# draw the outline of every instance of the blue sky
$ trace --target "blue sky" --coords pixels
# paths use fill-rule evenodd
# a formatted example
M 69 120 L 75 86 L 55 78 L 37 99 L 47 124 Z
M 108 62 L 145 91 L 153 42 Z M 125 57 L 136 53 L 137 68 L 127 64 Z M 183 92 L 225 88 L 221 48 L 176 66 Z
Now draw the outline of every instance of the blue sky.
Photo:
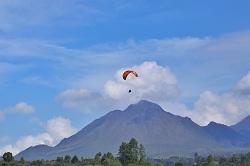
M 185 116 L 191 116 L 193 120 L 202 125 L 212 120 L 231 125 L 250 113 L 250 102 L 249 98 L 250 86 L 250 50 L 249 46 L 250 40 L 250 2 L 246 0 L 238 1 L 228 0 L 214 1 L 216 0 L 204 1 L 193 0 L 183 1 L 176 0 L 152 1 L 141 0 L 131 1 L 124 0 L 118 1 L 86 1 L 74 0 L 70 1 L 62 0 L 52 2 L 47 0 L 39 1 L 28 0 L 24 1 L 18 0 L 11 1 L 3 0 L 0 4 L 0 91 L 0 150 L 1 154 L 4 150 L 11 150 L 16 153 L 28 146 L 43 143 L 54 145 L 62 138 L 69 136 L 93 120 L 113 109 L 123 109 L 129 104 L 141 99 L 148 99 L 159 103 L 168 111 Z M 137 84 L 120 82 L 116 75 L 122 69 L 131 67 L 150 75 L 142 79 L 142 85 L 151 88 L 148 92 L 143 92 Z M 138 88 L 138 93 L 123 104 L 122 90 L 117 95 L 111 90 L 120 86 L 125 89 L 128 85 Z M 53 134 L 52 124 L 62 124 L 61 133 Z M 166 89 L 165 94 L 161 94 L 154 85 Z M 164 80 L 157 80 L 157 73 L 161 73 Z M 227 106 L 226 101 L 232 101 L 233 105 Z M 199 118 L 197 114 L 205 114 Z

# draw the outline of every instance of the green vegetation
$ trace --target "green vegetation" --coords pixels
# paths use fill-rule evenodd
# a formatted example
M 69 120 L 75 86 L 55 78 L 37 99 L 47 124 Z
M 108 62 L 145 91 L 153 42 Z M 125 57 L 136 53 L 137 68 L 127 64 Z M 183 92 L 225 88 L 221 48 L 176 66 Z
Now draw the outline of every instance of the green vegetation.
M 105 153 L 103 154 L 99 151 L 94 157 L 94 159 L 86 159 L 82 157 L 79 160 L 78 156 L 74 155 L 74 156 L 67 155 L 63 157 L 57 157 L 56 160 L 52 160 L 48 161 L 44 160 L 26 161 L 23 157 L 18 161 L 14 161 L 14 159 L 12 155 L 12 153 L 8 152 L 4 153 L 3 157 L 3 161 L 0 161 L 0 166 L 153 166 L 150 162 L 146 160 L 146 156 L 145 149 L 142 144 L 139 145 L 137 140 L 133 137 L 128 143 L 124 142 L 120 145 L 118 156 L 116 157 L 110 152 Z
M 14 160 L 14 156 L 13 158 L 12 153 L 8 152 L 7 152 L 3 154 L 3 160 L 6 162 L 10 162 Z
M 207 157 L 206 158 L 198 155 L 199 154 L 195 154 L 195 159 L 194 157 L 195 162 L 194 166 L 250 166 L 250 153 L 246 153 L 248 154 L 236 154 L 229 157 L 218 156 L 214 156 L 210 155 Z
M 151 165 L 149 162 L 145 161 L 145 155 L 146 157 L 145 150 L 145 149 L 141 143 L 139 147 L 138 144 L 137 139 L 133 138 L 128 142 L 130 143 L 123 142 L 120 147 L 119 149 L 118 158 L 123 166 L 137 165 L 138 166 Z
M 250 153 L 242 154 L 236 154 L 228 156 L 212 156 L 214 155 L 202 156 L 198 155 L 198 153 L 194 153 L 194 158 L 187 158 L 175 157 L 171 157 L 167 159 L 152 159 L 151 162 L 152 163 L 159 166 L 250 166 Z
M 58 157 L 54 160 L 44 160 L 26 161 L 22 157 L 19 161 L 15 161 L 12 153 L 8 152 L 4 153 L 0 162 L 0 166 L 250 166 L 250 152 L 245 154 L 237 154 L 226 157 L 224 156 L 216 156 L 210 155 L 206 156 L 202 156 L 197 153 L 195 153 L 193 158 L 189 158 L 171 157 L 167 159 L 147 159 L 146 156 L 145 149 L 141 143 L 140 145 L 134 137 L 128 143 L 124 142 L 120 145 L 118 154 L 115 157 L 111 152 L 103 153 L 99 152 L 95 155 L 93 159 L 88 159 L 83 157 L 79 158 L 80 157 L 75 155 L 73 156 L 67 155 L 63 157 Z

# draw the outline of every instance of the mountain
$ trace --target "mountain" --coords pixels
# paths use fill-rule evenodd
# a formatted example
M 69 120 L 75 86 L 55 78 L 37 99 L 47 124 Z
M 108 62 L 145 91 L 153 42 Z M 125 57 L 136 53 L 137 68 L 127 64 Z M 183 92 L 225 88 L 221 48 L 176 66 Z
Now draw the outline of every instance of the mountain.
M 19 159 L 22 157 L 23 157 L 28 160 L 38 159 L 39 157 L 37 156 L 44 156 L 52 150 L 52 147 L 45 145 L 38 145 L 36 146 L 32 146 L 21 152 L 21 156 L 19 158 L 17 155 L 18 160 Z
M 54 147 L 43 147 L 42 151 L 38 146 L 29 148 L 20 153 L 15 157 L 18 159 L 22 157 L 28 160 L 41 159 L 53 159 L 59 156 L 63 156 L 67 154 L 88 157 L 93 157 L 98 152 L 107 152 L 109 151 L 116 154 L 121 143 L 128 140 L 133 137 L 145 146 L 147 154 L 151 157 L 157 158 L 171 156 L 169 155 L 190 156 L 195 152 L 206 153 L 225 148 L 225 145 L 231 148 L 237 145 L 234 141 L 238 139 L 236 132 L 229 127 L 213 123 L 205 127 L 202 127 L 193 122 L 190 118 L 178 116 L 165 111 L 158 105 L 148 101 L 143 100 L 139 102 L 131 105 L 123 111 L 117 110 L 108 113 L 102 117 L 94 121 L 75 134 L 68 138 L 63 139 L 59 144 Z M 224 132 L 226 137 L 229 136 L 229 138 L 222 137 Z
M 219 143 L 222 145 L 227 146 L 232 146 L 230 145 L 237 146 L 244 146 L 248 140 L 248 139 L 243 136 L 230 127 L 223 124 L 220 124 L 215 122 L 211 122 L 206 126 L 204 128 L 209 134 L 211 136 Z
M 250 138 L 250 115 L 248 116 L 238 123 L 232 126 L 231 126 L 235 131 L 248 138 L 249 140 Z

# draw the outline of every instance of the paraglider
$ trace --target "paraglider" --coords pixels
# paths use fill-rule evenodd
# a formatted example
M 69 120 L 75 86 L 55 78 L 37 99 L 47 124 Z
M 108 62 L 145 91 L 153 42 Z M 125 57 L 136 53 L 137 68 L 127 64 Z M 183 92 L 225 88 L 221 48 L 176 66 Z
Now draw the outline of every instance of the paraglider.
M 122 76 L 125 81 L 130 74 L 131 74 L 135 76 L 135 77 L 139 77 L 139 76 L 136 71 L 131 70 L 127 70 L 123 72 Z M 128 92 L 131 93 L 132 91 L 130 88 Z
M 132 70 L 128 70 L 124 71 L 122 76 L 124 80 L 126 80 L 128 76 L 128 75 L 132 74 L 136 77 L 138 77 L 138 76 L 137 72 L 136 72 Z

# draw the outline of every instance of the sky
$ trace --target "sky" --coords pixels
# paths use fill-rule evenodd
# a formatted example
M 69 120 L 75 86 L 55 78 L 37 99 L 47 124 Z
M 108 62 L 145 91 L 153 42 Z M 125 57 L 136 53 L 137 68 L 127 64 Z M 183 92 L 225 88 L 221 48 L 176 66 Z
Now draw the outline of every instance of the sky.
M 0 7 L 0 141 L 0 154 L 10 150 L 14 155 L 28 147 L 40 144 L 55 145 L 62 139 L 75 133 L 95 119 L 114 109 L 125 109 L 128 105 L 144 99 L 158 103 L 167 111 L 178 115 L 191 117 L 193 121 L 201 125 L 206 125 L 212 121 L 229 125 L 235 124 L 250 114 L 250 19 L 249 1 L 217 0 L 206 1 L 192 0 L 183 1 L 175 0 L 159 0 L 155 1 L 139 0 L 130 1 L 124 0 L 112 1 L 96 0 L 59 0 L 55 1 L 43 0 L 12 0 L 0 0 Z M 136 78 L 130 77 L 126 82 L 121 79 L 121 72 L 127 69 L 136 70 L 141 77 Z M 132 93 L 127 93 L 128 89 L 132 89 Z

